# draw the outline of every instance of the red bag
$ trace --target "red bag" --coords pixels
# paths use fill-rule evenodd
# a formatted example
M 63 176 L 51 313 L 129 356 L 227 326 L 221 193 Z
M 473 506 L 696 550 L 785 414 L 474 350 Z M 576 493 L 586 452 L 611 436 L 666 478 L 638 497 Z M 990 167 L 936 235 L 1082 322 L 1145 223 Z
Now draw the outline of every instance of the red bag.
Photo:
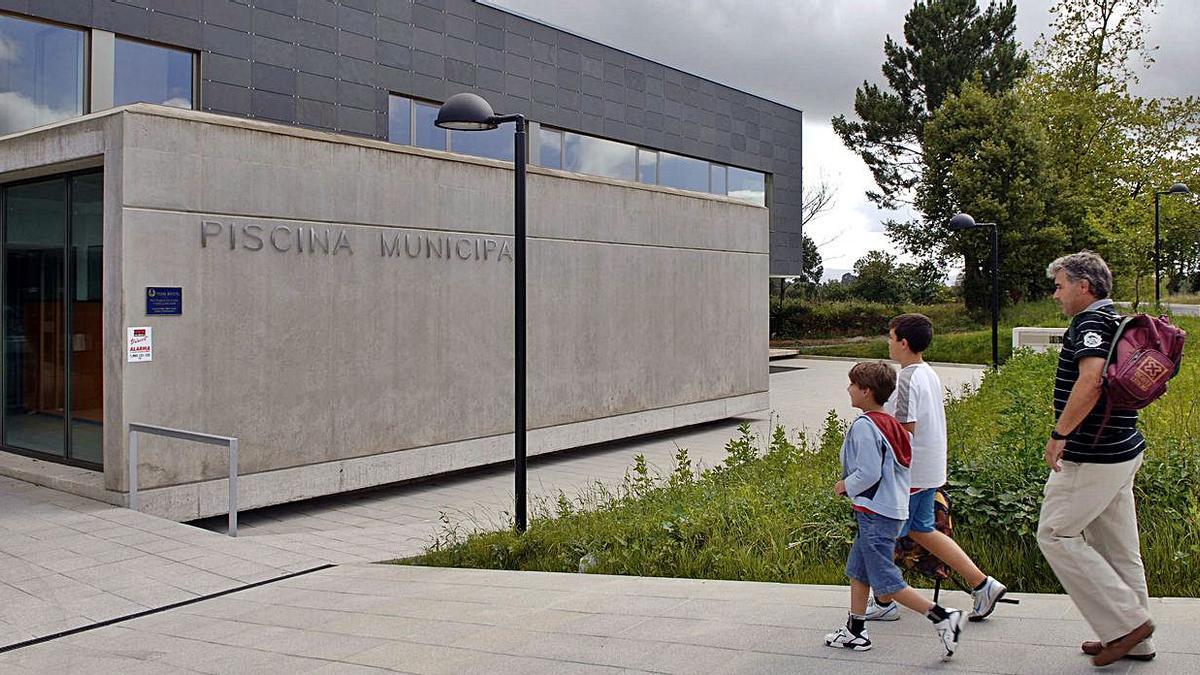
M 1122 318 L 1114 337 L 1106 363 L 1103 384 L 1108 409 L 1138 410 L 1147 406 L 1167 392 L 1167 382 L 1180 371 L 1186 332 L 1170 323 L 1168 317 L 1153 318 L 1145 313 Z

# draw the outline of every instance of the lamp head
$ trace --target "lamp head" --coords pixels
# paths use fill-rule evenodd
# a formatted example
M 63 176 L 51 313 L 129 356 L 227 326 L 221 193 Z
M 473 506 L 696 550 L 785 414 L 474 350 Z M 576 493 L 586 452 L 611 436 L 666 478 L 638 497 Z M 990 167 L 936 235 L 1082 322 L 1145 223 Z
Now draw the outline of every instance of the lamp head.
M 949 220 L 948 225 L 949 229 L 955 231 L 975 228 L 977 225 L 974 218 L 970 215 L 965 213 L 958 213 Z
M 1189 188 L 1184 184 L 1180 182 L 1177 182 L 1171 186 L 1167 192 L 1170 194 L 1190 194 Z
M 498 125 L 495 119 L 495 114 L 489 103 L 479 95 L 463 92 L 450 97 L 440 108 L 435 123 L 437 127 L 455 130 L 471 131 L 496 129 Z

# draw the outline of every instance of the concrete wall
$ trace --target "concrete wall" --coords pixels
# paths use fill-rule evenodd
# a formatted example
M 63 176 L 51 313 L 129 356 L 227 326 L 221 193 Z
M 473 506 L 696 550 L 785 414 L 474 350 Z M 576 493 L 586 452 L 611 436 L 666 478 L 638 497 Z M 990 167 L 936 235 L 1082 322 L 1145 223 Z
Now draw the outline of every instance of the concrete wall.
M 139 422 L 240 437 L 242 474 L 257 473 L 243 490 L 245 506 L 262 505 L 502 460 L 511 456 L 513 261 L 499 254 L 511 241 L 513 171 L 502 163 L 187 111 L 137 105 L 120 112 L 0 141 L 0 181 L 23 160 L 68 162 L 70 153 L 38 151 L 38 146 L 77 147 L 73 155 L 106 155 L 105 303 L 105 485 L 110 492 L 126 490 L 125 424 Z M 767 211 L 734 200 L 533 168 L 529 177 L 529 418 L 532 454 L 737 415 L 767 407 Z M 221 512 L 227 463 L 220 449 L 149 438 L 141 445 L 141 478 L 148 510 L 183 519 Z M 182 286 L 183 316 L 146 317 L 146 286 Z M 125 328 L 153 328 L 154 361 L 126 363 Z M 405 252 L 407 241 L 452 239 L 451 259 Z M 312 246 L 304 231 L 329 232 L 330 252 Z M 260 249 L 245 227 L 260 227 Z
M 772 274 L 797 276 L 801 271 L 802 112 L 472 0 L 218 0 L 165 2 L 161 0 L 0 0 L 0 9 L 188 48 L 200 53 L 200 107 L 206 110 L 386 140 L 389 92 L 440 101 L 459 91 L 475 91 L 506 112 L 519 112 L 545 124 L 726 163 L 773 174 L 770 253 Z

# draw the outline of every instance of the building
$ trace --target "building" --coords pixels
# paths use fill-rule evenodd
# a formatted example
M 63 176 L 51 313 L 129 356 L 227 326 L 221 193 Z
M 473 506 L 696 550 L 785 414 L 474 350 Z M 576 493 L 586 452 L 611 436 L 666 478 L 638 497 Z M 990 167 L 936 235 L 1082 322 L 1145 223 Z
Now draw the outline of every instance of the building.
M 530 453 L 548 452 L 766 409 L 766 278 L 799 270 L 800 112 L 482 4 L 463 0 L 63 1 L 0 0 L 0 210 L 5 304 L 0 472 L 121 504 L 128 486 L 126 426 L 134 421 L 236 436 L 241 440 L 242 509 L 501 461 L 511 455 L 511 131 L 447 132 L 432 125 L 438 102 L 459 91 L 475 91 L 505 112 L 525 112 L 530 124 L 529 375 Z M 207 447 L 156 439 L 143 441 L 139 480 L 145 510 L 187 520 L 223 512 L 225 459 Z

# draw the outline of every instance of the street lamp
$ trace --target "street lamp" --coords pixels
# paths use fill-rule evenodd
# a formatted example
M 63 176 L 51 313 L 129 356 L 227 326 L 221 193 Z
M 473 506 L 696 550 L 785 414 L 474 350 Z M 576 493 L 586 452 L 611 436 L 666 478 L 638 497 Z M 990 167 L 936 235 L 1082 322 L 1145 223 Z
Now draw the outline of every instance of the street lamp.
M 487 101 L 475 94 L 459 93 L 449 98 L 440 109 L 434 124 L 441 128 L 465 131 L 483 131 L 495 129 L 502 123 L 515 122 L 514 151 L 515 184 L 514 201 L 514 260 L 515 270 L 514 293 L 514 350 L 515 368 L 514 435 L 515 457 L 515 525 L 518 532 L 526 531 L 527 524 L 526 483 L 526 154 L 526 117 L 520 114 L 497 115 Z
M 985 227 L 991 227 L 991 297 L 992 329 L 992 364 L 994 370 L 998 368 L 998 327 L 999 305 L 998 272 L 998 227 L 996 223 L 977 223 L 971 215 L 964 213 L 959 213 L 951 218 L 948 224 L 950 230 L 957 231 Z
M 1189 188 L 1181 182 L 1177 182 L 1165 191 L 1156 191 L 1154 195 L 1155 207 L 1154 239 L 1155 247 L 1154 265 L 1155 269 L 1155 304 L 1156 310 L 1160 305 L 1160 201 L 1160 195 L 1183 194 L 1190 194 Z

